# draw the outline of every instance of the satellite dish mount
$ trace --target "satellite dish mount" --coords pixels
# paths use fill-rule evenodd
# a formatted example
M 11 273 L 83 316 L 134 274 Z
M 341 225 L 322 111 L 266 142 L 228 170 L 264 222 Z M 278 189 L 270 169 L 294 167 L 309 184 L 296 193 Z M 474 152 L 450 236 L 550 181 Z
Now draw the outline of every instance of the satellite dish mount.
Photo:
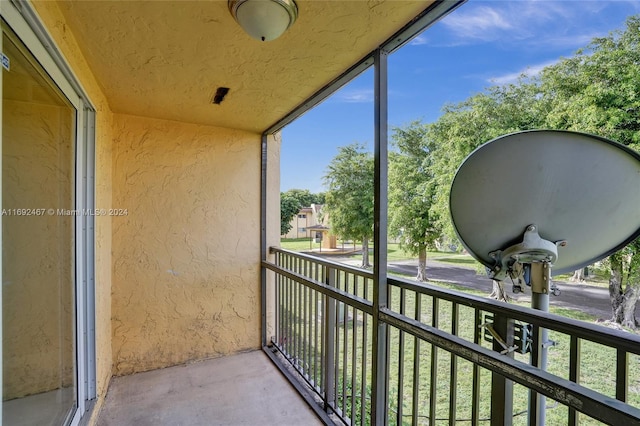
M 524 233 L 522 242 L 511 246 L 503 250 L 497 250 L 489 253 L 490 257 L 495 260 L 494 266 L 489 269 L 489 277 L 497 281 L 504 281 L 508 275 L 514 276 L 511 273 L 513 266 L 516 262 L 523 264 L 529 264 L 544 263 L 551 267 L 556 261 L 558 257 L 558 252 L 557 248 L 566 246 L 566 240 L 561 240 L 556 242 L 552 242 L 544 239 L 539 236 L 536 224 L 531 224 L 526 229 Z

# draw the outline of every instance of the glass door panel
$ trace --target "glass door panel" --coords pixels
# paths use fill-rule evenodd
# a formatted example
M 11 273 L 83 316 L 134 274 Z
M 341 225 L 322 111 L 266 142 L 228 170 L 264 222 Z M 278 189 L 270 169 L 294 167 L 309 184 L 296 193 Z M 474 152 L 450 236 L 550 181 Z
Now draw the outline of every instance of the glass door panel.
M 2 277 L 3 423 L 14 425 L 61 425 L 69 422 L 77 406 L 75 314 L 74 193 L 76 111 L 52 82 L 46 73 L 7 26 L 2 24 L 2 51 L 9 59 L 9 69 L 2 69 Z

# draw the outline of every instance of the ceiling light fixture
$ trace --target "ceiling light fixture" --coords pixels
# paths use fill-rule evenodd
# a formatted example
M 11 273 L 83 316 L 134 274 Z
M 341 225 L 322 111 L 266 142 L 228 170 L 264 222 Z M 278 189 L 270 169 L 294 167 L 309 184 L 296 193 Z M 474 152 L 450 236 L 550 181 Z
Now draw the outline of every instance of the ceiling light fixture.
M 282 35 L 296 20 L 298 13 L 297 6 L 293 0 L 228 0 L 228 6 L 231 13 L 234 18 L 243 29 L 253 38 L 263 41 L 270 41 L 275 39 Z

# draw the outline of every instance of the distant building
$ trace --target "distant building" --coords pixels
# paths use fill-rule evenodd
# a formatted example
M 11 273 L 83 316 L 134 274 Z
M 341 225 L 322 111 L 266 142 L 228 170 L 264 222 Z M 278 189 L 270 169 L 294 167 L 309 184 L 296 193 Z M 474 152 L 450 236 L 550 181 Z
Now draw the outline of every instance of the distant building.
M 287 234 L 280 236 L 283 238 L 306 238 L 312 236 L 308 230 L 308 228 L 320 225 L 324 225 L 320 219 L 320 213 L 323 205 L 318 204 L 313 204 L 309 207 L 305 207 L 301 208 L 297 215 L 294 216 L 290 222 L 291 228 Z

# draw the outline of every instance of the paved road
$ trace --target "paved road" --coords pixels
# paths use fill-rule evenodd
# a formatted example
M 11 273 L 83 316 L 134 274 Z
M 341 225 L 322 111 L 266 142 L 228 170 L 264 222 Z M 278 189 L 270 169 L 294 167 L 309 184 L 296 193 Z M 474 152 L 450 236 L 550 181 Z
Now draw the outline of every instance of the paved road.
M 550 295 L 550 304 L 558 306 L 582 311 L 603 320 L 611 320 L 612 314 L 608 291 L 609 288 L 597 287 L 584 284 L 556 282 L 562 293 L 558 296 Z M 476 274 L 475 270 L 461 267 L 443 262 L 427 260 L 427 276 L 430 280 L 450 283 L 490 293 L 492 289 L 492 281 L 484 275 Z M 417 260 L 400 261 L 390 262 L 388 267 L 389 271 L 402 274 L 410 277 L 417 275 Z M 508 294 L 516 300 L 530 303 L 530 288 L 523 294 L 514 295 L 511 291 L 511 283 L 505 283 Z M 325 256 L 332 260 L 357 266 L 359 260 L 347 257 Z
M 562 293 L 558 296 L 550 295 L 550 304 L 557 306 L 580 310 L 603 320 L 611 319 L 612 314 L 608 291 L 606 288 L 574 283 L 556 282 Z M 460 267 L 441 262 L 427 261 L 427 279 L 455 284 L 483 291 L 489 294 L 492 289 L 492 281 L 484 275 L 476 274 L 475 270 Z M 389 263 L 389 271 L 415 276 L 417 272 L 417 261 L 409 260 Z M 513 295 L 510 282 L 505 282 L 506 289 L 511 297 L 519 301 L 530 302 L 530 290 L 528 287 L 525 294 Z

